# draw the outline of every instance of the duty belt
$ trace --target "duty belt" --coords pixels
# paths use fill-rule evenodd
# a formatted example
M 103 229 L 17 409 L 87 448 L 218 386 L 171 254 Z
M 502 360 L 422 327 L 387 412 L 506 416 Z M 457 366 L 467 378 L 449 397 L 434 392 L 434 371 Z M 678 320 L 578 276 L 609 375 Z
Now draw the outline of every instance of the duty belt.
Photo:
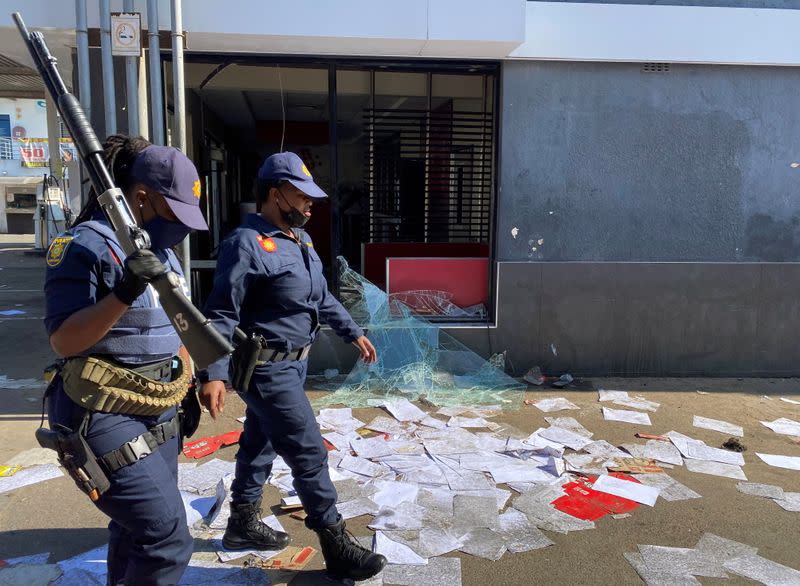
M 137 367 L 131 366 L 126 367 L 130 370 L 146 378 L 160 381 L 168 377 L 172 374 L 173 357 L 154 364 Z
M 258 363 L 289 361 L 302 361 L 307 359 L 312 345 L 308 345 L 299 349 L 288 352 L 268 347 L 261 350 L 258 357 Z
M 109 474 L 138 461 L 151 454 L 162 444 L 177 436 L 180 432 L 179 418 L 177 414 L 168 421 L 149 428 L 147 432 L 135 437 L 118 448 L 100 456 L 97 459 Z

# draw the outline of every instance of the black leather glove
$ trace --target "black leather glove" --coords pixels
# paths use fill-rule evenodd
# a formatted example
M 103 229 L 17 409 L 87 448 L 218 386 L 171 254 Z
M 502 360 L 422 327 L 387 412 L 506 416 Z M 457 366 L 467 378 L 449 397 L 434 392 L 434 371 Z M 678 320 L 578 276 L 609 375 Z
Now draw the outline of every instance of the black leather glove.
M 145 291 L 149 282 L 166 273 L 168 269 L 153 252 L 147 249 L 142 249 L 128 256 L 124 264 L 125 268 L 122 279 L 114 287 L 113 292 L 118 299 L 128 306 Z

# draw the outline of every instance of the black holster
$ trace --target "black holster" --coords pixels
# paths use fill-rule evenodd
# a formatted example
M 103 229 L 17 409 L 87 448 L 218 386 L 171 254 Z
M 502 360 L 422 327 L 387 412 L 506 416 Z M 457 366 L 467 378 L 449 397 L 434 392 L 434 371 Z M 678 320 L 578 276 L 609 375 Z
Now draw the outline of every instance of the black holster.
M 200 424 L 201 410 L 197 392 L 197 386 L 196 382 L 192 382 L 189 387 L 186 395 L 180 405 L 178 411 L 180 426 L 180 433 L 182 438 L 190 438 L 196 431 Z
M 100 497 L 110 486 L 110 482 L 107 476 L 98 463 L 95 455 L 87 443 L 82 433 L 57 424 L 54 431 L 42 427 L 37 429 L 35 433 L 37 441 L 43 447 L 57 451 L 59 461 L 79 488 L 90 497 L 92 501 L 97 501 Z
M 240 341 L 231 356 L 231 384 L 234 389 L 241 393 L 247 392 L 254 370 L 258 363 L 261 352 L 266 346 L 266 342 L 262 336 L 255 334 L 251 334 L 244 339 Z

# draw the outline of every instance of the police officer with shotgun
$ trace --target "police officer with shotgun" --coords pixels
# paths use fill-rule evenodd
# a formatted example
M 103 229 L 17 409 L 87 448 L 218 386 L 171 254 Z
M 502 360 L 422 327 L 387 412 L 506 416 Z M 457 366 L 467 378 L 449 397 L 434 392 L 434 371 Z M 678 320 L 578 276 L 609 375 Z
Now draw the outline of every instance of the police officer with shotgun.
M 191 557 L 193 546 L 177 484 L 177 461 L 182 435 L 191 435 L 192 429 L 182 429 L 178 406 L 192 407 L 186 399 L 191 380 L 189 354 L 202 368 L 233 350 L 189 301 L 183 292 L 180 266 L 172 249 L 192 230 L 208 229 L 199 207 L 200 181 L 193 163 L 175 148 L 151 145 L 143 138 L 114 135 L 101 147 L 75 97 L 68 92 L 40 33 L 28 33 L 18 13 L 13 16 L 92 180 L 93 191 L 74 227 L 54 240 L 47 253 L 45 324 L 54 350 L 61 358 L 46 393 L 50 429 L 39 428 L 36 435 L 41 445 L 55 449 L 64 468 L 98 508 L 111 517 L 108 562 L 108 584 L 177 584 Z M 195 422 L 200 410 L 194 397 Z
M 337 494 L 328 472 L 327 451 L 304 389 L 308 352 L 318 332 L 320 322 L 328 324 L 344 340 L 355 345 L 366 362 L 376 361 L 376 351 L 352 318 L 328 290 L 321 261 L 308 234 L 301 228 L 310 217 L 313 201 L 327 197 L 296 153 L 282 152 L 266 158 L 258 174 L 255 192 L 258 213 L 249 215 L 245 224 L 231 233 L 221 245 L 213 288 L 204 311 L 223 335 L 233 336 L 237 325 L 248 335 L 238 346 L 230 362 L 226 357 L 199 374 L 204 383 L 199 397 L 215 418 L 223 408 L 227 382 L 234 387 L 247 405 L 245 425 L 240 440 L 232 492 L 231 514 L 222 542 L 228 549 L 281 549 L 289 543 L 289 535 L 274 530 L 261 521 L 262 489 L 268 478 L 276 455 L 281 455 L 291 468 L 293 483 L 306 512 L 306 525 L 318 534 L 328 573 L 333 577 L 365 580 L 381 571 L 387 559 L 360 546 L 345 530 L 345 523 L 336 509 Z

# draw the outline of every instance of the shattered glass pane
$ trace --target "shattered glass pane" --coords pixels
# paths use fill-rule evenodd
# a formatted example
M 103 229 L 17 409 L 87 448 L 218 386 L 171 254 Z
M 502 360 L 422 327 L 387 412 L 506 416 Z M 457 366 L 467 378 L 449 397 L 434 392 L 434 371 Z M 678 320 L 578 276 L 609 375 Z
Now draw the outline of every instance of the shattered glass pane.
M 412 314 L 412 309 L 395 296 L 391 297 L 350 268 L 341 256 L 338 260 L 343 303 L 358 324 L 368 330 L 370 339 L 378 353 L 378 362 L 369 366 L 359 361 L 336 391 L 315 402 L 315 408 L 336 404 L 343 404 L 353 407 L 367 407 L 379 400 L 405 398 L 412 400 L 423 398 L 432 403 L 441 406 L 482 405 L 499 405 L 504 409 L 519 409 L 526 386 L 509 376 L 443 331 L 440 327 Z

